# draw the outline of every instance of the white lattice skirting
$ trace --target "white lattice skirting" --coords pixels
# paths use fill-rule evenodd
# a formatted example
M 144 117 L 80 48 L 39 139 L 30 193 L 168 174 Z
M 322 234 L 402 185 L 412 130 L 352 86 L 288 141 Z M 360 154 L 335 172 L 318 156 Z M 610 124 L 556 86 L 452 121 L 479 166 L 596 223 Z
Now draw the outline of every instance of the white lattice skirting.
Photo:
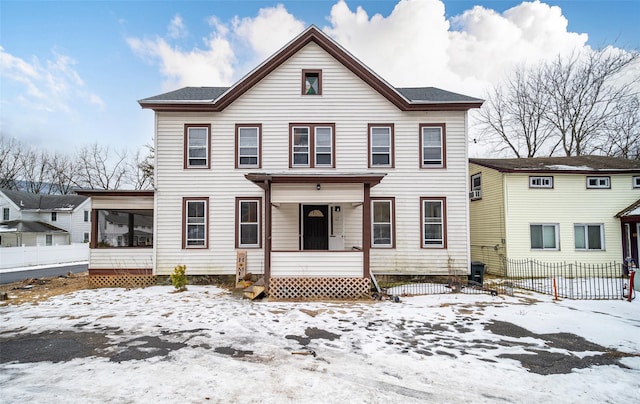
M 370 298 L 370 293 L 371 283 L 369 278 L 347 278 L 343 277 L 337 278 L 304 278 L 282 277 L 275 277 L 270 279 L 269 286 L 269 297 L 276 299 L 355 299 Z

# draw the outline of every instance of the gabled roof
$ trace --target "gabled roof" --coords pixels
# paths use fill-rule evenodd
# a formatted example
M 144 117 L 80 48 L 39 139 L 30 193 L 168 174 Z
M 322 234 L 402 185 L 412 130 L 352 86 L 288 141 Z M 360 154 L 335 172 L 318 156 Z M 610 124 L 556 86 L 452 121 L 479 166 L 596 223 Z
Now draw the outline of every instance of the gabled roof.
M 231 87 L 189 87 L 147 98 L 138 101 L 142 108 L 148 108 L 158 111 L 221 111 L 304 47 L 311 42 L 315 43 L 401 110 L 408 111 L 450 110 L 463 111 L 473 108 L 478 108 L 483 104 L 483 100 L 454 93 L 432 87 L 418 88 L 394 88 L 319 29 L 312 25 L 260 65 Z
M 497 159 L 469 158 L 469 162 L 502 172 L 511 173 L 521 172 L 540 173 L 578 173 L 583 174 L 587 173 L 598 174 L 631 173 L 636 173 L 640 174 L 640 161 L 620 158 L 601 156 L 577 156 L 573 157 L 545 157 L 523 158 Z
M 61 211 L 73 211 L 88 199 L 86 196 L 74 195 L 43 195 L 5 189 L 0 189 L 0 192 L 3 194 L 21 210 Z
M 43 222 L 37 221 L 13 220 L 0 223 L 0 233 L 5 232 L 30 233 L 67 233 L 67 231 L 52 225 Z

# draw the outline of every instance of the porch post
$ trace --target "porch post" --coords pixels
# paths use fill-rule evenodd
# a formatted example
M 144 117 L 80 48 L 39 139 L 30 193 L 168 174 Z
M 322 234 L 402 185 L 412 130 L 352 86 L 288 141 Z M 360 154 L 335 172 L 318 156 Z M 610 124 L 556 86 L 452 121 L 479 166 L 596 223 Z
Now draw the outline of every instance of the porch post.
M 371 219 L 370 210 L 371 206 L 370 195 L 370 189 L 371 185 L 368 183 L 364 183 L 364 200 L 362 212 L 362 216 L 363 250 L 363 278 L 370 278 L 370 256 L 371 234 Z
M 264 181 L 265 199 L 265 231 L 264 254 L 264 271 L 265 287 L 267 292 L 269 291 L 270 277 L 270 271 L 272 240 L 272 217 L 271 194 L 271 183 L 268 179 Z

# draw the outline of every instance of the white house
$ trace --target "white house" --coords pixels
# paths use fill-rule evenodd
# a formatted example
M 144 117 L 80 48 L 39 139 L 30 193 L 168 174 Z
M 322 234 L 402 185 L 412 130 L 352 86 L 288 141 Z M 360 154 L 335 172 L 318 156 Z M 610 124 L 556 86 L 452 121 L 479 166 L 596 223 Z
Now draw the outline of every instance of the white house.
M 488 271 L 498 274 L 506 273 L 505 259 L 531 259 L 547 263 L 574 262 L 587 264 L 620 263 L 631 257 L 638 264 L 640 221 L 640 161 L 600 156 L 580 156 L 575 157 L 526 158 L 514 159 L 470 159 L 470 192 L 471 252 L 472 260 L 485 262 Z
M 42 195 L 5 189 L 0 189 L 0 247 L 65 245 L 75 243 L 89 243 L 91 225 L 90 220 L 91 203 L 86 196 L 74 195 Z
M 153 219 L 153 246 L 99 246 L 100 233 L 95 222 L 89 275 L 145 274 L 166 276 L 179 264 L 185 264 L 189 275 L 235 275 L 239 251 L 246 252 L 246 271 L 264 276 L 270 295 L 277 297 L 322 296 L 359 296 L 370 291 L 370 273 L 400 275 L 440 275 L 469 273 L 467 110 L 480 107 L 482 100 L 430 87 L 394 88 L 313 25 L 231 87 L 188 87 L 138 101 L 142 107 L 155 112 L 155 191 L 147 193 L 116 193 L 84 192 L 92 197 L 94 219 L 104 210 L 128 213 L 132 241 L 136 215 Z

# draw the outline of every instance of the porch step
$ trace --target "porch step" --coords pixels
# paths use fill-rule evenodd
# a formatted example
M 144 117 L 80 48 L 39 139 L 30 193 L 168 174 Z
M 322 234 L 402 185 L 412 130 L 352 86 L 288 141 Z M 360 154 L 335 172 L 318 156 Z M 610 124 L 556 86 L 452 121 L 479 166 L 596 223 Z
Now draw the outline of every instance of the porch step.
M 265 287 L 264 278 L 262 278 L 253 284 L 247 287 L 243 291 L 244 297 L 253 300 L 263 295 L 265 291 Z

